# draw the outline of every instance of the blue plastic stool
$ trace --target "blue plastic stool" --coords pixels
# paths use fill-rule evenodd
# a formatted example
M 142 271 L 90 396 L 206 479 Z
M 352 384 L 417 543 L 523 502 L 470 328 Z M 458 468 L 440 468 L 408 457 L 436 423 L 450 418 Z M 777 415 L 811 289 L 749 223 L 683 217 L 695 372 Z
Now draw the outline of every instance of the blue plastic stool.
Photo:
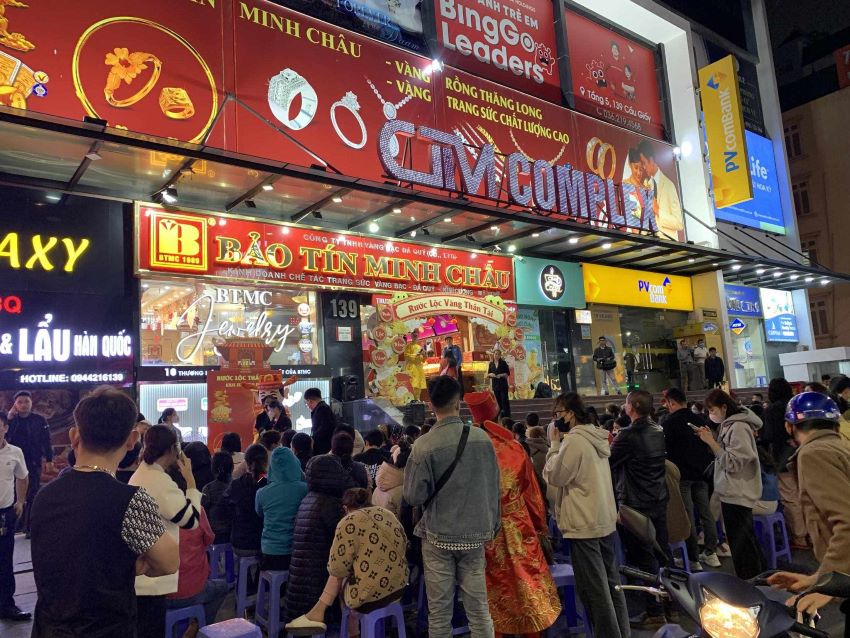
M 670 552 L 674 559 L 676 558 L 676 552 L 681 550 L 683 565 L 682 569 L 690 575 L 691 571 L 686 542 L 684 540 L 679 542 L 669 544 Z
M 424 574 L 420 580 L 418 605 L 417 610 L 416 635 L 422 635 L 425 631 L 428 618 L 428 605 Z M 454 611 L 452 621 L 452 636 L 460 635 L 469 633 L 468 622 L 464 613 L 460 610 L 458 602 L 458 596 L 456 591 L 454 601 Z
M 255 603 L 257 598 L 256 594 L 248 595 L 248 581 L 251 566 L 256 566 L 259 570 L 259 559 L 255 556 L 251 557 L 239 557 L 237 562 L 238 566 L 236 589 L 236 608 L 235 612 L 237 618 L 244 618 L 247 608 Z
M 165 632 L 166 638 L 173 638 L 175 635 L 179 637 L 183 635 L 190 621 L 193 619 L 197 620 L 199 627 L 206 627 L 204 606 L 199 604 L 184 608 L 167 610 L 165 618 Z
M 199 633 L 199 638 L 262 638 L 262 632 L 260 628 L 252 623 L 242 618 L 234 618 L 204 627 Z
M 585 610 L 580 614 L 576 597 L 574 569 L 571 564 L 554 564 L 549 567 L 556 587 L 560 593 L 563 589 L 561 596 L 562 602 L 562 614 L 566 616 L 569 634 L 582 633 L 589 637 L 593 635 Z M 555 636 L 554 630 L 550 628 L 547 635 Z
M 230 543 L 210 545 L 207 549 L 208 560 L 211 568 L 210 579 L 225 579 L 229 586 L 234 584 L 236 577 L 234 563 L 234 556 L 232 546 Z M 224 569 L 222 574 L 222 562 Z
M 288 580 L 289 571 L 274 571 L 268 570 L 260 573 L 255 612 L 255 623 L 267 630 L 269 636 L 278 636 L 281 629 L 280 611 L 281 593 L 283 586 Z
M 396 601 L 386 606 L 360 616 L 360 630 L 361 638 L 386 638 L 386 619 L 395 619 L 398 638 L 406 638 L 406 632 L 403 609 L 400 602 Z M 340 631 L 340 638 L 349 638 L 348 627 L 348 621 L 351 611 L 347 606 L 343 608 Z
M 622 542 L 617 531 L 614 534 L 613 540 L 615 555 L 616 560 L 618 565 L 626 565 L 624 550 Z
M 773 514 L 753 517 L 756 535 L 762 547 L 767 551 L 768 569 L 777 569 L 778 558 L 784 558 L 787 562 L 791 562 L 791 551 L 784 516 L 780 511 Z M 780 529 L 780 539 L 776 538 L 776 527 Z M 777 539 L 780 544 L 777 546 Z

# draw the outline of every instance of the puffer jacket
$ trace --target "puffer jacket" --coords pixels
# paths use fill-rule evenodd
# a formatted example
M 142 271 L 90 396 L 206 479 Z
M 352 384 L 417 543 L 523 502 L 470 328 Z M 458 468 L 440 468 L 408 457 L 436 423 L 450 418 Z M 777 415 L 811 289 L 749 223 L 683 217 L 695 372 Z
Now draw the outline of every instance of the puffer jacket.
M 287 623 L 310 610 L 321 595 L 328 577 L 327 564 L 337 525 L 344 513 L 341 504 L 341 499 L 346 483 L 346 473 L 337 457 L 327 454 L 313 457 L 307 465 L 306 477 L 308 492 L 301 502 L 295 524 L 288 583 L 285 596 L 285 615 Z
M 372 497 L 372 503 L 373 505 L 382 507 L 392 512 L 397 517 L 399 517 L 401 508 L 403 487 L 404 473 L 403 469 L 396 468 L 391 462 L 383 462 L 377 471 L 376 478 L 376 487 Z
M 263 527 L 261 545 L 263 554 L 279 556 L 291 554 L 295 520 L 301 502 L 307 492 L 307 485 L 302 480 L 301 464 L 289 448 L 278 447 L 272 453 L 267 485 L 259 490 L 256 495 L 256 511 L 263 519 Z
M 762 485 L 760 466 L 756 444 L 755 434 L 762 426 L 762 420 L 746 407 L 742 411 L 727 417 L 719 427 L 717 441 L 722 450 L 716 456 L 714 471 L 714 486 L 721 502 L 752 508 L 761 497 Z
M 546 464 L 546 460 L 549 449 L 549 441 L 545 438 L 540 438 L 528 437 L 526 441 L 530 451 L 531 460 L 536 474 L 540 477 L 542 477 L 543 470 Z

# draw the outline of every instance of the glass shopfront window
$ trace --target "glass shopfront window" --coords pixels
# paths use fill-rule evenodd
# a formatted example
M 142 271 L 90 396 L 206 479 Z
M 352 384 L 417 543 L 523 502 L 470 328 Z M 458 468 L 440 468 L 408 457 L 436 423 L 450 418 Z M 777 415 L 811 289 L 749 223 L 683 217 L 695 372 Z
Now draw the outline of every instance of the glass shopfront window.
M 609 393 L 626 392 L 629 379 L 624 354 L 629 353 L 634 356 L 633 386 L 655 393 L 673 385 L 679 385 L 680 377 L 674 334 L 674 329 L 687 324 L 688 312 L 599 304 L 590 304 L 586 311 L 576 310 L 576 321 L 571 324 L 577 391 L 582 394 L 602 395 L 601 375 L 592 358 L 600 337 L 604 337 L 614 352 L 617 366 L 613 370 L 616 386 Z M 630 364 L 633 357 L 628 357 Z
M 217 347 L 232 339 L 256 339 L 264 344 L 264 355 L 267 348 L 268 363 L 273 366 L 315 365 L 323 363 L 320 316 L 317 310 L 317 295 L 314 291 L 222 285 L 200 281 L 164 279 L 144 279 L 141 285 L 141 357 L 143 366 L 169 365 L 178 366 L 216 366 L 224 363 Z
M 763 324 L 762 320 L 749 317 L 740 318 L 732 317 L 730 329 L 733 348 L 733 356 L 735 387 L 739 388 L 756 387 L 763 387 L 767 385 L 767 371 L 765 353 L 765 344 Z

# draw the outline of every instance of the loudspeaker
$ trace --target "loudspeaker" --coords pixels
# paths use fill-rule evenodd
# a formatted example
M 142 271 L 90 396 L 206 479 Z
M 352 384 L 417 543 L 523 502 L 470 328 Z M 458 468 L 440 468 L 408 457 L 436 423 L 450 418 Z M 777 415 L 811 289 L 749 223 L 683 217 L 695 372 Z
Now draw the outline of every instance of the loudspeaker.
M 341 402 L 354 401 L 360 398 L 359 378 L 355 375 L 344 375 L 331 378 L 332 382 L 331 394 L 334 399 Z

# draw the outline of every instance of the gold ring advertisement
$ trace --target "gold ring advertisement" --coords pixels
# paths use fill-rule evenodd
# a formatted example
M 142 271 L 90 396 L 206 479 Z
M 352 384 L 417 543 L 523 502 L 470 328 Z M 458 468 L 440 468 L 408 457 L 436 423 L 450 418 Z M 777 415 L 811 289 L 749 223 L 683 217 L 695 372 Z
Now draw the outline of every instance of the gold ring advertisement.
M 186 73 L 186 66 L 178 59 L 168 59 L 164 53 L 153 50 L 153 46 L 145 45 L 146 50 L 131 50 L 126 42 L 116 41 L 114 47 L 107 51 L 103 60 L 108 69 L 102 91 L 106 102 L 112 109 L 128 109 L 146 104 L 153 99 L 158 105 L 159 116 L 174 122 L 192 120 L 196 115 L 196 105 L 185 86 L 162 86 L 160 81 L 166 78 L 180 77 Z M 76 43 L 72 60 L 72 78 L 76 95 L 89 116 L 106 120 L 115 126 L 120 116 L 95 107 L 83 82 L 81 68 L 81 59 L 91 38 L 100 31 L 130 24 L 149 28 L 168 36 L 189 53 L 200 66 L 211 93 L 211 106 L 206 120 L 188 142 L 193 143 L 202 142 L 216 117 L 219 102 L 216 82 L 210 67 L 194 46 L 182 36 L 166 26 L 145 18 L 126 16 L 117 16 L 95 22 L 84 31 Z

